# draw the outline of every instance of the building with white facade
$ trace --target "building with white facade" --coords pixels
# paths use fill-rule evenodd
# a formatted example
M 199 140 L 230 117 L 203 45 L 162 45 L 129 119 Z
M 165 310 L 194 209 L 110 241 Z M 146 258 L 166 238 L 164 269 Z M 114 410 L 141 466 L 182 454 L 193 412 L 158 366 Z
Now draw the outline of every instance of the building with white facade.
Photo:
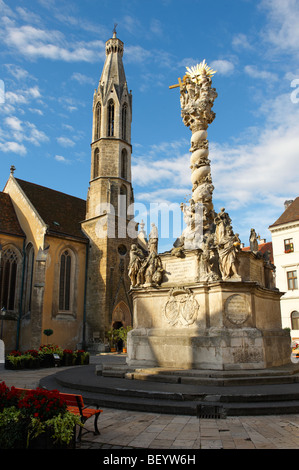
M 294 200 L 285 202 L 285 210 L 282 214 L 269 228 L 272 235 L 272 243 L 274 262 L 276 269 L 276 285 L 279 290 L 284 293 L 281 299 L 282 328 L 288 327 L 291 328 L 291 337 L 299 343 L 299 293 L 298 286 L 299 264 L 299 196 Z

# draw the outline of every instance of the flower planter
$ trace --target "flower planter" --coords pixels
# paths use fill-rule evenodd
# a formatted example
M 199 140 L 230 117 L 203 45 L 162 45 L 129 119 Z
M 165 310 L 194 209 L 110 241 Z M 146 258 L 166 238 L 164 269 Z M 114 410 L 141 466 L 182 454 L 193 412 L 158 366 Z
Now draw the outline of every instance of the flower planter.
M 49 368 L 51 367 L 55 367 L 55 360 L 53 354 L 43 354 L 41 357 L 41 367 Z
M 61 365 L 64 366 L 70 366 L 74 365 L 74 357 L 72 353 L 64 353 L 63 358 L 62 356 L 62 361 Z
M 40 367 L 40 360 L 41 359 L 32 357 L 33 358 L 29 358 L 25 360 L 24 361 L 24 368 L 32 369 L 36 369 Z
M 5 359 L 5 368 L 11 370 L 20 370 L 24 368 L 24 361 L 15 361 L 13 362 L 8 359 Z
M 68 444 L 55 441 L 52 437 L 53 431 L 49 429 L 45 432 L 41 433 L 40 435 L 35 438 L 30 440 L 29 442 L 28 449 L 75 449 L 76 445 L 75 436 L 75 429 L 74 432 L 74 436 L 71 442 Z
M 84 365 L 88 365 L 90 362 L 90 355 L 88 354 L 86 354 L 84 358 L 83 363 Z

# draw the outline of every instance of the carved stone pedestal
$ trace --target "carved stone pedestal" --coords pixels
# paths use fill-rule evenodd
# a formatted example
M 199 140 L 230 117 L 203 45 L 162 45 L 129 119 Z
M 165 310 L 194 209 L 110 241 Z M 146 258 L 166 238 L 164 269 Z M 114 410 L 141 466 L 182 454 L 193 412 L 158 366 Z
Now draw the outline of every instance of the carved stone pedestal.
M 134 328 L 129 335 L 127 364 L 133 368 L 162 367 L 185 369 L 210 369 L 217 370 L 260 369 L 284 365 L 290 363 L 291 354 L 289 333 L 281 329 L 280 301 L 281 293 L 276 290 L 265 287 L 263 274 L 263 261 L 254 259 L 253 254 L 241 255 L 243 279 L 224 281 L 202 282 L 196 281 L 197 267 L 197 257 L 195 252 L 189 252 L 183 259 L 172 258 L 168 255 L 160 255 L 165 268 L 164 281 L 159 287 L 139 287 L 131 290 L 133 302 Z M 260 282 L 250 281 L 250 269 L 251 265 L 261 269 Z M 181 279 L 185 271 L 185 282 Z

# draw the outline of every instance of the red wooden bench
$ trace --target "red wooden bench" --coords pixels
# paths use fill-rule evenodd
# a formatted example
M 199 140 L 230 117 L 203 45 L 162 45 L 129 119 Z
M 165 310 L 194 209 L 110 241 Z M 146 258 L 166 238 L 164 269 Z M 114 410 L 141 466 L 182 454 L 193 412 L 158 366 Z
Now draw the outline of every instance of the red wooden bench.
M 62 399 L 66 402 L 68 411 L 76 415 L 80 416 L 82 424 L 82 426 L 80 426 L 79 433 L 77 440 L 80 441 L 81 439 L 83 426 L 86 421 L 90 418 L 94 416 L 94 434 L 100 434 L 97 423 L 98 423 L 98 419 L 103 410 L 99 409 L 97 405 L 92 405 L 97 407 L 95 408 L 90 408 L 84 405 L 84 403 L 82 395 L 65 393 L 60 392 L 59 394 Z M 85 428 L 84 428 L 86 432 L 90 432 Z
M 91 405 L 97 408 L 90 408 L 84 405 L 84 403 L 82 395 L 76 394 L 72 394 L 59 392 L 59 395 L 66 404 L 69 412 L 75 415 L 80 416 L 82 426 L 79 426 L 79 432 L 77 440 L 79 443 L 81 440 L 83 427 L 86 432 L 91 432 L 84 427 L 85 422 L 90 418 L 94 416 L 94 434 L 100 434 L 98 427 L 98 419 L 103 410 L 99 409 L 97 405 Z M 18 388 L 14 388 L 20 396 L 21 396 L 32 389 Z

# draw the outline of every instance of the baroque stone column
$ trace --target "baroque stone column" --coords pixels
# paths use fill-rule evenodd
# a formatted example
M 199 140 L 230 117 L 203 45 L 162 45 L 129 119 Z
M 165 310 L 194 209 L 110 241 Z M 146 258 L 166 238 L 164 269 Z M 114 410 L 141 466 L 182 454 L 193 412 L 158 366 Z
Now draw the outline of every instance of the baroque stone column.
M 197 205 L 197 208 L 201 207 L 202 227 L 201 227 L 203 235 L 212 232 L 215 216 L 212 199 L 213 189 L 209 156 L 209 143 L 207 137 L 207 132 L 208 126 L 212 123 L 215 118 L 215 114 L 212 110 L 214 102 L 218 95 L 215 88 L 212 88 L 212 77 L 215 73 L 204 61 L 195 67 L 187 68 L 187 72 L 182 81 L 179 81 L 180 91 L 181 114 L 184 124 L 189 127 L 192 133 L 190 150 L 191 154 L 190 162 L 192 189 L 192 199 L 189 203 Z
M 179 84 L 169 88 L 180 87 L 180 93 L 181 115 L 184 123 L 192 132 L 190 149 L 191 155 L 190 161 L 192 190 L 192 197 L 189 201 L 189 205 L 181 204 L 185 222 L 187 226 L 180 237 L 175 243 L 172 253 L 177 256 L 181 256 L 184 249 L 194 249 L 198 250 L 199 265 L 198 280 L 203 281 L 210 281 L 220 279 L 239 278 L 237 274 L 237 253 L 240 248 L 239 236 L 234 234 L 229 216 L 223 207 L 218 215 L 215 211 L 212 199 L 214 187 L 212 183 L 211 170 L 209 156 L 209 143 L 207 137 L 208 126 L 214 121 L 216 115 L 212 108 L 218 95 L 216 89 L 212 87 L 212 77 L 215 73 L 204 61 L 194 67 L 188 68 L 185 76 L 179 80 Z

